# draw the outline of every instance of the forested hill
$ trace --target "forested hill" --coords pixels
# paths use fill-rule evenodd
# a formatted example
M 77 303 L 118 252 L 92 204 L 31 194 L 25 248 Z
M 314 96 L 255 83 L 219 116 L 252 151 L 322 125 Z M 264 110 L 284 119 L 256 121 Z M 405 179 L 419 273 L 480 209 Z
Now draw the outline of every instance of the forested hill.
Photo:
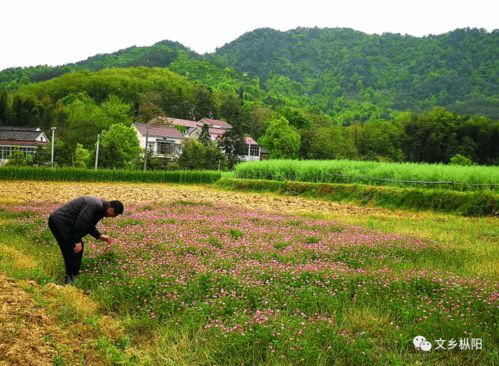
M 164 40 L 151 46 L 143 47 L 131 47 L 107 54 L 99 54 L 82 61 L 53 67 L 43 65 L 23 68 L 19 67 L 6 69 L 0 72 L 0 88 L 4 88 L 9 91 L 14 91 L 24 85 L 45 81 L 76 71 L 97 71 L 108 68 L 149 67 L 159 67 L 168 68 L 180 75 L 186 76 L 189 80 L 197 82 L 207 87 L 237 93 L 242 86 L 250 93 L 260 94 L 256 79 L 252 80 L 242 73 L 228 67 L 206 59 L 177 42 Z
M 267 105 L 278 108 L 284 105 L 325 112 L 341 124 L 393 118 L 392 110 L 422 112 L 439 105 L 459 114 L 477 114 L 499 119 L 499 30 L 488 32 L 478 29 L 458 29 L 445 34 L 420 38 L 395 34 L 371 35 L 349 29 L 299 28 L 285 32 L 268 29 L 259 29 L 245 34 L 211 54 L 199 55 L 177 42 L 161 41 L 150 47 L 132 47 L 108 54 L 97 55 L 80 62 L 55 67 L 43 66 L 7 69 L 0 72 L 0 88 L 11 92 L 23 85 L 48 80 L 70 72 L 86 70 L 91 71 L 114 67 L 164 67 L 208 88 L 243 95 L 247 98 L 263 100 Z
M 0 72 L 0 83 L 10 89 L 14 89 L 21 85 L 33 82 L 45 81 L 69 72 L 82 70 L 97 71 L 104 68 L 115 67 L 131 67 L 138 66 L 161 67 L 168 67 L 178 57 L 179 53 L 185 53 L 191 57 L 197 58 L 201 57 L 178 42 L 162 41 L 151 46 L 145 47 L 138 47 L 134 46 L 112 53 L 95 55 L 83 61 L 52 67 L 46 65 L 23 68 L 10 68 Z
M 459 113 L 482 114 L 499 119 L 499 30 L 488 32 L 478 29 L 458 29 L 445 34 L 420 38 L 395 34 L 369 35 L 349 29 L 299 28 L 285 32 L 268 29 L 260 29 L 247 33 L 216 51 L 212 58 L 225 61 L 229 65 L 259 77 L 263 87 L 278 97 L 285 97 L 298 104 L 312 104 L 331 114 L 350 106 L 358 111 L 355 120 L 363 119 L 362 103 L 369 110 L 380 106 L 379 112 L 387 108 L 417 111 L 425 110 L 434 105 L 440 105 Z

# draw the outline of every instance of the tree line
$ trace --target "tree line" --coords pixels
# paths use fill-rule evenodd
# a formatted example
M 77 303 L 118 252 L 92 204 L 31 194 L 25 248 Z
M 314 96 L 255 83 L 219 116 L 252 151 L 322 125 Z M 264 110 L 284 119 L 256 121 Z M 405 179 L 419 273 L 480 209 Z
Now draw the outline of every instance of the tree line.
M 292 104 L 267 104 L 265 99 L 247 95 L 243 90 L 237 92 L 209 88 L 163 68 L 138 67 L 106 69 L 97 72 L 79 71 L 42 82 L 25 85 L 14 91 L 0 90 L 0 124 L 7 125 L 40 127 L 48 133 L 53 125 L 57 128 L 59 165 L 77 165 L 79 161 L 90 161 L 98 133 L 102 133 L 105 145 L 105 132 L 110 133 L 114 124 L 129 128 L 134 121 L 148 121 L 159 115 L 195 120 L 207 117 L 226 120 L 233 125 L 232 132 L 221 142 L 229 153 L 223 166 L 234 166 L 244 135 L 250 135 L 269 151 L 271 158 L 324 159 L 337 159 L 341 158 L 366 160 L 447 163 L 456 155 L 460 155 L 477 164 L 498 164 L 499 122 L 487 117 L 456 114 L 439 106 L 424 112 L 395 112 L 366 120 L 352 115 L 351 122 L 332 116 L 310 106 L 302 107 Z M 126 155 L 129 162 L 137 159 L 137 149 L 131 148 L 133 159 Z M 214 162 L 213 151 L 205 154 L 207 161 Z M 116 128 L 111 135 L 118 136 L 126 130 Z M 113 149 L 118 150 L 119 136 Z M 198 144 L 191 149 L 201 149 Z M 158 163 L 158 168 L 165 167 Z

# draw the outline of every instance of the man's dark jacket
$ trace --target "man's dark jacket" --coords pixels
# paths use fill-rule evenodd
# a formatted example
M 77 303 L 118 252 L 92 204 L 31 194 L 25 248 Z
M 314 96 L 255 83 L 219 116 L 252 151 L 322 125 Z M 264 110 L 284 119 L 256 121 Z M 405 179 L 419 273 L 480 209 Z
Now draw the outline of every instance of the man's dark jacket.
M 54 211 L 51 216 L 64 239 L 76 243 L 81 242 L 81 239 L 88 234 L 91 235 L 98 240 L 101 234 L 96 228 L 97 223 L 105 216 L 109 206 L 108 202 L 96 197 L 83 196 L 75 199 Z

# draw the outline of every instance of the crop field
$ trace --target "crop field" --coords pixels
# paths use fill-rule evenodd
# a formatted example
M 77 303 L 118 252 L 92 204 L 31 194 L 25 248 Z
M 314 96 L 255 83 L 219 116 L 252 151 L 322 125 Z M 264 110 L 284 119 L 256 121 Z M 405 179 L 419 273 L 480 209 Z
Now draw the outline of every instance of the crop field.
M 499 189 L 499 166 L 454 166 L 439 164 L 405 163 L 384 163 L 368 161 L 330 160 L 325 161 L 313 160 L 300 161 L 296 160 L 267 160 L 255 162 L 247 162 L 237 165 L 235 175 L 240 178 L 253 179 L 303 181 L 308 182 L 339 183 L 358 183 L 376 185 L 414 186 L 425 188 L 440 188 L 460 190 L 471 190 L 488 189 L 496 191 Z
M 45 335 L 34 341 L 50 349 L 44 353 L 46 359 L 55 364 L 206 365 L 427 365 L 490 365 L 499 363 L 497 322 L 499 299 L 499 228 L 497 217 L 474 218 L 423 212 L 408 212 L 265 194 L 229 192 L 206 186 L 164 184 L 17 182 L 4 181 L 0 194 L 0 271 L 13 280 L 37 306 L 46 312 L 38 326 L 46 323 L 52 338 Z M 111 248 L 87 237 L 82 273 L 73 286 L 59 286 L 64 272 L 59 250 L 46 225 L 47 215 L 59 205 L 78 195 L 96 195 L 108 199 L 121 199 L 125 204 L 125 214 L 115 219 L 105 219 L 99 229 L 117 239 Z M 56 327 L 76 329 L 81 346 L 63 343 Z M 421 335 L 433 346 L 430 350 L 416 350 L 412 340 Z M 5 332 L 0 331 L 0 348 L 10 340 Z

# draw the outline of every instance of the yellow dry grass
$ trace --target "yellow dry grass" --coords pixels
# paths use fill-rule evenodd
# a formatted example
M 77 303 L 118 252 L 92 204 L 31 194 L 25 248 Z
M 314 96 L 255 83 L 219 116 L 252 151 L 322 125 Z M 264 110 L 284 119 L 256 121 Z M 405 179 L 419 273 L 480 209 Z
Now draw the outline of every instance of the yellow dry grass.
M 82 195 L 92 195 L 101 197 L 108 200 L 117 199 L 127 203 L 152 202 L 172 202 L 181 200 L 231 204 L 243 207 L 293 212 L 312 211 L 327 214 L 353 214 L 366 215 L 380 213 L 388 213 L 394 211 L 373 207 L 364 207 L 343 203 L 307 199 L 298 197 L 281 196 L 269 193 L 244 193 L 221 190 L 210 186 L 190 185 L 158 184 L 146 184 L 115 182 L 50 182 L 28 181 L 3 181 L 0 193 L 0 203 L 4 204 L 37 201 L 44 201 L 63 202 Z M 418 217 L 421 213 L 408 213 L 400 210 L 400 214 Z
M 35 260 L 31 257 L 25 255 L 14 248 L 4 245 L 0 245 L 0 256 L 5 257 L 9 262 L 12 267 L 18 270 L 32 270 L 36 268 L 37 264 Z

